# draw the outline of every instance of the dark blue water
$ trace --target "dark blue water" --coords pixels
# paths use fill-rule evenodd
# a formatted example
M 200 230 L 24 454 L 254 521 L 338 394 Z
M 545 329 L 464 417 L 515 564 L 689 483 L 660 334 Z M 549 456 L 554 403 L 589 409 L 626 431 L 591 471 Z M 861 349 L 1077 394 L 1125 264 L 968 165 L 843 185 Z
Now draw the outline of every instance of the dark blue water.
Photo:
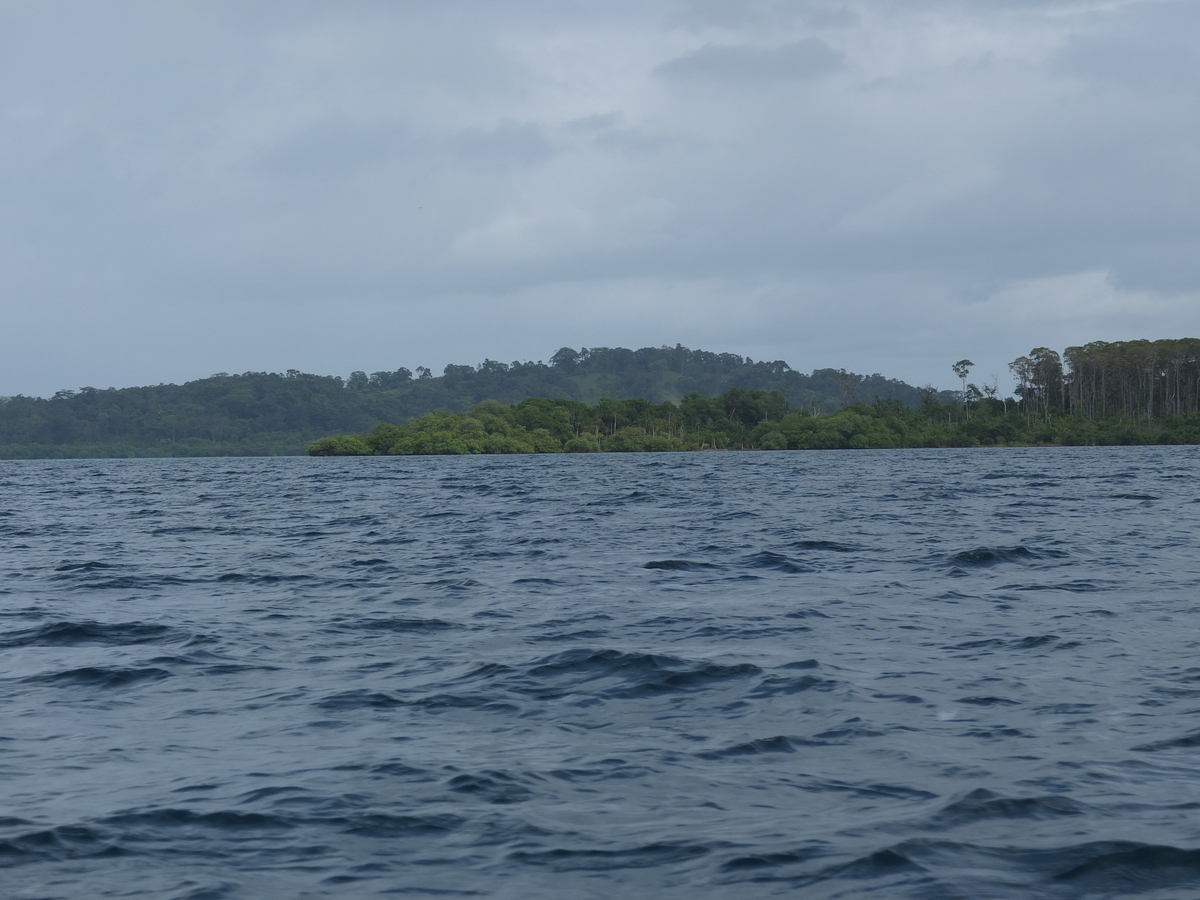
M 550 457 L 0 462 L 0 895 L 6 898 L 561 897 L 1047 898 L 1200 897 L 1200 451 L 1190 448 L 837 452 Z

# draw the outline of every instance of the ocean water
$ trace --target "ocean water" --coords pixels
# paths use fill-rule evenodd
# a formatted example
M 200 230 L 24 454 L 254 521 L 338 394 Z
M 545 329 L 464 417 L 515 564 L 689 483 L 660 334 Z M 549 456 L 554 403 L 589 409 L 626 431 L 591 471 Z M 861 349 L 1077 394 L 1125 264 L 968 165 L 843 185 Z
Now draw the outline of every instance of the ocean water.
M 7 898 L 248 898 L 420 896 L 522 898 L 1192 898 L 1200 896 L 1200 450 L 1190 447 L 526 457 L 0 462 L 0 896 Z

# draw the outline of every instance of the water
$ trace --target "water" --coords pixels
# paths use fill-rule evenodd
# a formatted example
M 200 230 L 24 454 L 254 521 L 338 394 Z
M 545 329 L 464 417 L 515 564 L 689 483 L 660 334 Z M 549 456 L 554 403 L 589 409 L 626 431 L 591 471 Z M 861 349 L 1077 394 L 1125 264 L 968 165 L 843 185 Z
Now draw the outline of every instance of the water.
M 846 452 L 548 457 L 9 462 L 0 466 L 0 890 L 5 898 L 572 897 L 1190 898 L 1200 895 L 1200 451 L 1190 447 L 1042 450 Z

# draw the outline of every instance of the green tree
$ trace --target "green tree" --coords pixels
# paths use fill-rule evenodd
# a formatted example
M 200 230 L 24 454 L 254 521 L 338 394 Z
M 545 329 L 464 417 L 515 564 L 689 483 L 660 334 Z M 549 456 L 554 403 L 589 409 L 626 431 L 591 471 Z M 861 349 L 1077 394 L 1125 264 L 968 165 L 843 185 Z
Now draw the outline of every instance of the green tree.
M 967 387 L 967 378 L 971 369 L 975 364 L 968 359 L 962 359 L 952 365 L 952 369 L 956 376 L 960 378 L 962 385 L 961 395 L 961 400 L 965 415 L 969 418 L 969 413 Z

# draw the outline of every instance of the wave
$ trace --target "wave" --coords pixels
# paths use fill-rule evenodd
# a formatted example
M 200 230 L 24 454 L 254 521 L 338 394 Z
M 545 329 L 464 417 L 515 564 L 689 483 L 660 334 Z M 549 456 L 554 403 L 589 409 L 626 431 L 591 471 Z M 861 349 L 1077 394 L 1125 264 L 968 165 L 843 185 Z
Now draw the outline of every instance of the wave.
M 361 689 L 337 693 L 318 701 L 315 705 L 323 709 L 341 711 L 363 709 L 386 709 L 405 705 L 407 701 L 393 694 L 382 691 L 373 691 Z
M 1177 847 L 1129 842 L 1101 842 L 1088 846 L 1088 859 L 1052 876 L 1055 882 L 1066 883 L 1092 890 L 1100 890 L 1111 897 L 1117 891 L 1134 891 L 1143 892 L 1159 888 L 1187 886 L 1200 890 L 1200 849 L 1182 849 Z
M 60 686 L 74 686 L 108 688 L 128 687 L 162 680 L 172 676 L 168 670 L 155 667 L 124 667 L 118 666 L 108 667 L 86 666 L 67 670 L 30 676 L 21 680 L 27 683 L 36 683 Z
M 296 823 L 289 817 L 256 812 L 245 812 L 233 810 L 221 810 L 206 812 L 177 808 L 161 808 L 134 812 L 119 813 L 99 820 L 100 824 L 111 827 L 132 828 L 143 828 L 155 834 L 164 828 L 184 826 L 209 828 L 223 830 L 280 830 L 294 828 Z
M 41 860 L 62 861 L 96 857 L 105 858 L 125 855 L 125 850 L 119 846 L 111 834 L 101 829 L 80 825 L 66 825 L 32 831 L 0 841 L 0 865 Z
M 758 666 L 746 663 L 729 665 L 703 661 L 693 661 L 671 656 L 606 649 L 602 650 L 579 649 L 566 651 L 539 661 L 528 668 L 516 689 L 542 699 L 558 697 L 583 689 L 604 697 L 627 698 L 701 689 L 732 680 L 741 680 L 762 673 Z
M 711 563 L 693 561 L 681 559 L 668 559 L 664 560 L 653 560 L 642 565 L 643 569 L 654 569 L 674 571 L 692 571 L 717 569 L 721 567 Z
M 467 820 L 458 816 L 444 814 L 436 815 L 401 815 L 373 812 L 356 816 L 344 817 L 331 817 L 327 823 L 340 826 L 346 833 L 374 838 L 387 839 L 433 835 L 452 832 L 463 826 Z
M 759 569 L 768 569 L 791 574 L 802 574 L 815 572 L 816 569 L 781 554 L 770 551 L 762 551 L 742 559 L 742 564 L 750 568 Z
M 77 622 L 58 621 L 27 629 L 0 634 L 0 648 L 11 648 L 31 646 L 76 646 L 94 644 L 118 646 L 186 640 L 193 636 L 164 625 L 135 622 L 105 624 L 92 621 Z
M 822 742 L 791 736 L 780 735 L 767 738 L 761 738 L 739 743 L 717 750 L 703 751 L 696 754 L 700 758 L 714 760 L 734 757 L 757 756 L 765 754 L 794 753 L 798 747 L 805 746 L 823 745 Z
M 70 562 L 61 564 L 54 569 L 55 572 L 68 572 L 82 570 L 105 569 L 116 567 L 113 564 L 96 560 L 91 560 L 82 562 Z
M 524 801 L 533 797 L 533 792 L 523 785 L 514 777 L 505 773 L 494 771 L 488 771 L 478 774 L 461 774 L 453 777 L 446 783 L 449 790 L 456 793 L 476 795 L 493 804 L 510 804 Z
M 794 888 L 811 888 L 821 884 L 838 892 L 833 896 L 859 896 L 859 890 L 872 895 L 886 889 L 886 896 L 911 898 L 983 896 L 1114 897 L 1165 889 L 1200 887 L 1200 850 L 1124 841 L 1102 841 L 1047 849 L 1001 848 L 948 840 L 912 839 L 814 870 L 810 864 L 830 856 L 830 846 L 815 841 L 791 851 L 735 857 L 721 867 L 730 874 L 745 871 L 755 882 L 786 882 Z M 873 882 L 855 889 L 853 882 Z
M 1164 750 L 1192 748 L 1200 745 L 1200 731 L 1195 731 L 1184 735 L 1173 738 L 1165 739 L 1135 746 L 1132 750 L 1143 752 L 1155 752 Z
M 788 696 L 809 691 L 828 692 L 839 686 L 839 681 L 814 675 L 788 676 L 773 674 L 765 677 L 748 693 L 748 697 L 755 699 Z
M 948 646 L 944 649 L 967 651 L 1018 650 L 1028 650 L 1049 647 L 1059 643 L 1061 639 L 1058 635 L 1048 634 L 1046 635 L 1034 635 L 1019 639 L 984 638 Z
M 348 625 L 350 627 L 361 630 L 394 632 L 435 631 L 451 630 L 465 628 L 462 624 L 435 618 L 426 619 L 420 618 L 387 618 L 383 619 L 370 619 Z
M 1085 814 L 1087 808 L 1065 796 L 1051 795 L 1021 798 L 1006 797 L 981 787 L 950 803 L 934 814 L 925 823 L 926 827 L 937 829 L 947 829 L 990 819 L 1021 819 L 1050 820 L 1068 816 L 1077 816 Z
M 1073 593 L 1086 593 L 1097 592 L 1111 589 L 1114 583 L 1091 579 L 1081 579 L 1053 584 L 1010 584 L 1002 586 L 997 590 L 1009 590 L 1023 592 L 1062 591 Z
M 980 547 L 955 553 L 945 561 L 950 565 L 960 568 L 985 568 L 1008 563 L 1027 563 L 1040 560 L 1068 558 L 1069 554 L 1065 551 L 1054 549 L 1035 550 L 1023 545 L 1017 545 L 1010 547 Z
M 861 552 L 862 548 L 834 541 L 824 540 L 797 540 L 788 545 L 793 548 L 803 550 L 823 551 L 841 553 L 850 553 Z
M 547 868 L 553 871 L 588 871 L 605 872 L 628 868 L 648 868 L 691 861 L 709 854 L 711 849 L 703 845 L 688 843 L 658 842 L 637 847 L 616 850 L 578 849 L 554 849 L 538 851 L 517 851 L 509 854 L 508 859 L 521 864 Z

